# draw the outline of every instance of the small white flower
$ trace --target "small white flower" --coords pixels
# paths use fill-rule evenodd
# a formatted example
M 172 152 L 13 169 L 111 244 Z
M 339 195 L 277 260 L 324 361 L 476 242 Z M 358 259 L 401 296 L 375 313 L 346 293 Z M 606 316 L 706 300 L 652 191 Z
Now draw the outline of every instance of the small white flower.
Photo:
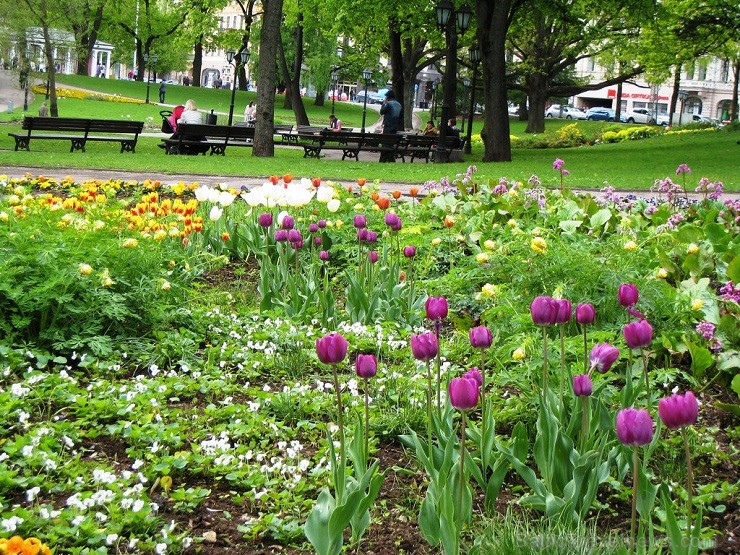
M 33 487 L 26 491 L 26 498 L 28 502 L 32 502 L 40 492 L 40 487 Z
M 107 545 L 111 545 L 118 539 L 118 535 L 114 533 L 106 535 L 106 543 Z

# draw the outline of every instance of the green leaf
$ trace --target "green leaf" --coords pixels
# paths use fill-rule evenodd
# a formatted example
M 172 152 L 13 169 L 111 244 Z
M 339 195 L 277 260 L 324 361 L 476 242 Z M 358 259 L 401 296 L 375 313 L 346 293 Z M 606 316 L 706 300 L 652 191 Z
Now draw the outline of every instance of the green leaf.
M 740 283 L 740 256 L 735 256 L 730 262 L 727 267 L 726 273 L 728 278 L 735 283 Z
M 700 379 L 703 377 L 705 370 L 711 367 L 714 362 L 714 358 L 708 349 L 692 342 L 687 342 L 687 345 L 692 358 L 692 362 L 691 369 L 695 377 Z

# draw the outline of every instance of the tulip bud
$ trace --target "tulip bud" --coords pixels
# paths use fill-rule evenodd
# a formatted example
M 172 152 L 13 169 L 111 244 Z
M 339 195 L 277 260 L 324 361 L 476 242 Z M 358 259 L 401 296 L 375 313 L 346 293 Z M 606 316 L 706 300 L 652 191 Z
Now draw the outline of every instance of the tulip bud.
M 366 379 L 370 378 L 376 375 L 377 371 L 377 362 L 375 356 L 370 354 L 359 354 L 356 359 L 355 366 L 357 376 Z
M 344 360 L 347 353 L 348 343 L 342 335 L 337 333 L 332 333 L 316 340 L 316 351 L 320 361 L 326 364 L 336 364 Z
M 691 425 L 696 422 L 698 415 L 698 402 L 693 392 L 689 391 L 682 395 L 678 394 L 674 394 L 669 397 L 665 398 L 659 400 L 658 407 L 659 416 L 665 425 L 671 429 L 675 429 Z
M 557 299 L 558 306 L 558 310 L 555 323 L 560 324 L 564 324 L 570 321 L 572 314 L 572 305 L 570 301 L 566 299 Z
M 492 334 L 489 328 L 485 326 L 480 326 L 469 329 L 469 338 L 471 345 L 475 348 L 487 348 L 491 346 L 492 342 Z
M 446 298 L 442 296 L 438 297 L 428 297 L 425 304 L 426 317 L 431 320 L 436 320 L 445 319 L 448 314 L 448 304 Z
M 555 324 L 560 306 L 558 301 L 548 296 L 538 296 L 531 302 L 530 307 L 531 316 L 533 321 L 536 325 L 546 326 Z
M 354 228 L 360 229 L 365 228 L 367 225 L 367 221 L 365 216 L 361 214 L 358 214 L 354 216 L 353 224 L 354 223 Z
M 629 348 L 636 349 L 648 346 L 652 342 L 653 336 L 653 329 L 646 319 L 626 324 L 623 329 L 623 336 Z
M 368 258 L 372 264 L 375 264 L 378 260 L 378 254 L 376 251 L 372 251 L 367 254 Z
M 284 242 L 288 241 L 288 230 L 284 229 L 279 229 L 275 231 L 275 241 L 278 242 Z
M 619 350 L 608 343 L 602 343 L 594 346 L 591 351 L 590 356 L 591 368 L 595 368 L 600 373 L 605 373 L 610 369 L 613 364 L 619 357 Z
M 324 261 L 328 261 L 330 257 L 329 254 L 329 252 L 325 250 L 322 250 L 319 254 L 319 256 L 320 260 Z
M 448 389 L 450 401 L 453 407 L 459 410 L 464 411 L 472 409 L 477 405 L 479 396 L 479 387 L 477 381 L 463 377 L 461 378 L 455 378 L 451 380 Z
M 584 325 L 588 325 L 593 323 L 595 319 L 595 310 L 592 304 L 588 303 L 582 303 L 577 305 L 576 312 L 576 319 L 578 323 Z
M 258 222 L 261 227 L 267 228 L 271 226 L 273 222 L 273 217 L 272 213 L 261 213 L 258 218 Z
M 649 413 L 643 409 L 626 408 L 622 410 L 617 414 L 616 421 L 616 427 L 617 435 L 621 443 L 628 445 L 639 446 L 649 444 L 653 438 L 653 421 Z
M 416 247 L 414 246 L 405 246 L 404 249 L 403 253 L 406 258 L 411 258 L 415 257 L 416 253 Z
M 626 308 L 632 307 L 638 302 L 639 294 L 638 290 L 636 286 L 632 284 L 620 284 L 618 291 L 618 300 L 619 304 Z
M 281 225 L 283 229 L 288 230 L 292 229 L 295 225 L 295 221 L 293 217 L 287 215 L 283 217 Z
M 413 356 L 419 360 L 430 360 L 437 356 L 438 350 L 438 342 L 435 334 L 430 332 L 429 332 L 417 335 L 411 335 L 410 342 Z
M 473 367 L 467 372 L 462 376 L 465 378 L 475 381 L 478 385 L 480 388 L 483 384 L 483 377 L 481 373 L 477 367 Z
M 590 396 L 593 391 L 593 385 L 590 377 L 586 374 L 581 374 L 573 377 L 573 390 L 575 395 L 579 397 L 583 397 Z

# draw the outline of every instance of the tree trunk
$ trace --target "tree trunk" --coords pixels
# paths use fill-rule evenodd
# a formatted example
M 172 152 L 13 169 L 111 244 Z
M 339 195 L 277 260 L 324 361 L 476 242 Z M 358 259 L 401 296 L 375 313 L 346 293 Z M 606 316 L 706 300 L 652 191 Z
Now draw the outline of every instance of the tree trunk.
M 273 133 L 274 129 L 274 108 L 276 75 L 275 70 L 278 43 L 281 39 L 280 34 L 280 28 L 283 0 L 263 0 L 263 16 L 259 55 L 257 104 L 254 145 L 252 151 L 253 156 L 260 157 L 274 157 Z
M 103 11 L 104 5 L 101 3 L 96 10 L 92 27 L 90 33 L 83 34 L 80 41 L 85 53 L 84 60 L 82 56 L 78 57 L 76 73 L 79 75 L 90 75 L 90 67 L 93 49 L 98 37 L 99 32 L 102 22 Z
M 403 130 L 413 105 L 406 101 L 411 98 L 407 93 L 407 89 L 405 85 L 404 65 L 404 61 L 401 37 L 399 30 L 400 26 L 394 18 L 389 18 L 389 39 L 391 70 L 391 76 L 392 88 L 396 96 L 396 100 L 401 104 L 403 111 L 403 118 L 399 125 L 399 130 Z
M 295 56 L 293 65 L 292 80 L 291 85 L 288 90 L 291 97 L 293 110 L 297 125 L 309 125 L 309 120 L 302 99 L 300 91 L 300 82 L 303 59 L 303 14 L 299 13 L 297 19 L 297 24 L 295 30 Z
M 203 56 L 203 34 L 198 39 L 194 46 L 194 53 L 192 71 L 192 86 L 197 87 L 201 87 L 201 79 Z
M 547 84 L 547 78 L 538 74 L 533 73 L 527 76 L 525 83 L 527 88 L 529 101 L 529 115 L 527 127 L 525 133 L 543 133 L 545 130 L 544 115 L 546 102 L 548 97 Z
M 679 96 L 680 84 L 680 80 L 681 64 L 677 64 L 679 65 L 675 66 L 673 84 L 669 110 L 668 109 L 669 124 L 672 123 L 671 120 L 676 110 L 678 104 Z M 657 119 L 657 112 L 655 116 Z
M 511 153 L 510 132 L 507 103 L 505 41 L 510 19 L 520 3 L 516 0 L 477 0 L 476 7 L 478 23 L 477 37 L 481 48 L 482 70 L 485 108 L 484 119 L 485 135 L 483 162 L 511 161 Z
M 733 92 L 730 111 L 730 121 L 734 123 L 738 118 L 738 88 L 740 85 L 740 59 L 735 61 L 734 66 L 734 83 Z
M 319 106 L 323 107 L 325 104 L 325 91 L 321 90 L 317 90 L 316 93 L 314 104 L 315 106 Z M 336 94 L 336 90 L 335 93 L 333 94 Z
M 290 92 L 292 81 L 288 66 L 281 38 L 278 43 L 278 62 L 280 66 L 280 70 L 283 77 L 283 82 L 285 86 L 283 109 L 288 110 L 293 110 L 292 96 Z
M 42 0 L 42 11 L 44 15 L 43 27 L 44 47 L 47 65 L 49 98 L 49 111 L 51 117 L 59 117 L 55 80 L 56 70 L 54 63 L 54 52 L 50 34 L 50 30 L 46 20 L 47 13 L 46 2 Z

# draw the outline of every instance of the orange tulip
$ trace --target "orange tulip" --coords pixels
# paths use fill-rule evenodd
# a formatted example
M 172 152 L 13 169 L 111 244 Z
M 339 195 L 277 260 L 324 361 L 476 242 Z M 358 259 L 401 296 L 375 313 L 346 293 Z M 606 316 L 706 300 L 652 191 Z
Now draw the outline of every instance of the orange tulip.
M 312 182 L 313 186 L 317 188 L 320 186 L 321 180 L 321 179 L 317 177 L 313 177 L 315 178 L 312 178 Z
M 390 204 L 390 199 L 386 197 L 381 197 L 376 200 L 376 202 L 377 206 L 383 210 L 385 210 L 389 208 Z
M 293 178 L 293 176 L 292 175 L 288 173 L 283 176 L 283 180 L 286 184 L 291 182 Z
M 357 181 L 358 185 L 361 187 L 365 185 L 366 181 L 366 179 L 364 178 L 358 178 Z
M 277 184 L 279 181 L 279 177 L 275 175 L 273 175 L 269 177 L 269 181 L 273 184 Z
M 373 192 L 371 195 L 372 200 L 377 201 L 379 197 L 379 194 L 377 192 Z
M 444 223 L 445 227 L 450 228 L 454 226 L 455 222 L 453 218 L 449 216 L 445 216 Z
M 230 240 L 230 234 L 227 232 L 223 232 L 221 236 L 222 240 L 225 242 Z
M 409 194 L 413 197 L 415 197 L 418 195 L 419 191 L 419 189 L 415 187 L 411 187 L 409 190 Z
M 392 195 L 394 199 L 396 199 L 400 198 L 401 194 L 401 191 L 397 190 L 395 190 L 390 194 Z
M 353 191 L 353 187 L 352 185 L 348 185 L 346 188 L 346 190 L 350 193 L 354 192 Z

